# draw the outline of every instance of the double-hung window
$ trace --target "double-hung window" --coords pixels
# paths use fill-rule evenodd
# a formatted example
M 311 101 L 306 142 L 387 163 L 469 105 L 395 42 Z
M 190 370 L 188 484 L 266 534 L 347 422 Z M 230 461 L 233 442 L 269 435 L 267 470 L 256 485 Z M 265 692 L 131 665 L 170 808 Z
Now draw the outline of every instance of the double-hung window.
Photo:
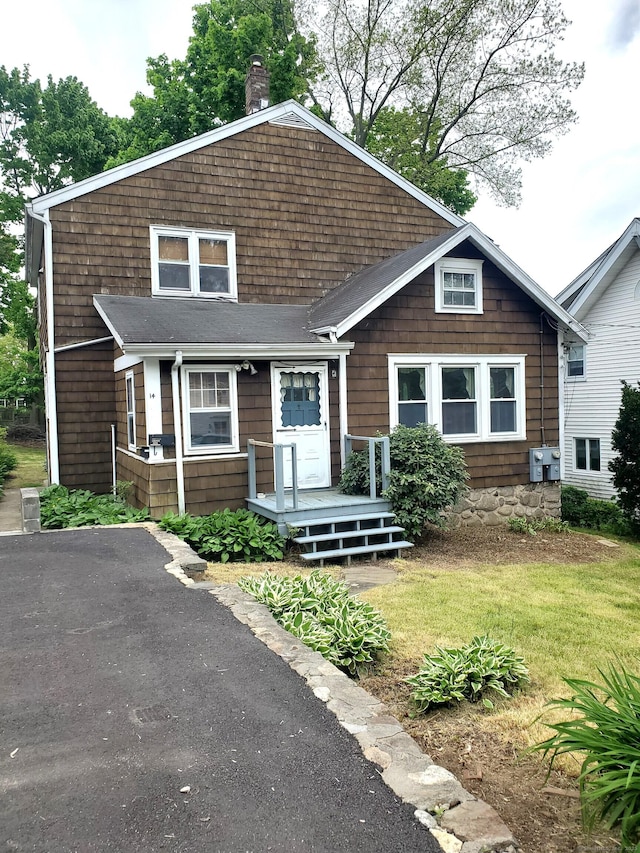
M 585 376 L 585 344 L 569 344 L 566 357 L 566 371 L 568 379 L 583 379 Z
M 579 471 L 601 471 L 600 446 L 600 440 L 591 438 L 574 438 L 575 462 L 575 468 Z
M 215 366 L 187 366 L 183 368 L 183 394 L 185 437 L 185 452 L 192 454 L 208 454 L 239 451 L 238 431 L 236 371 L 234 366 Z
M 420 423 L 430 423 L 436 426 L 445 437 L 454 441 L 492 441 L 526 439 L 525 384 L 524 380 L 525 356 L 497 355 L 467 356 L 435 354 L 431 355 L 389 355 L 390 424 L 392 428 L 400 424 L 412 427 Z
M 237 293 L 235 255 L 235 235 L 230 232 L 215 232 L 151 226 L 152 291 L 154 295 L 194 296 L 213 298 L 236 299 Z
M 482 260 L 444 257 L 434 264 L 435 294 L 435 311 L 443 313 L 458 313 L 481 314 L 483 310 L 482 289 Z

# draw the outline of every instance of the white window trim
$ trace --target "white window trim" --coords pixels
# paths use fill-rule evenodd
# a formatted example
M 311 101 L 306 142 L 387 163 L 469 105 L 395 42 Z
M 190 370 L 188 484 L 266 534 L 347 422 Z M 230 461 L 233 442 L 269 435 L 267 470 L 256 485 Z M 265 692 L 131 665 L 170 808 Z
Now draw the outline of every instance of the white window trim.
M 587 476 L 598 475 L 602 473 L 602 442 L 599 437 L 577 436 L 573 436 L 573 465 L 574 473 L 580 476 Z M 598 441 L 599 446 L 600 469 L 590 468 L 590 453 L 589 442 Z M 582 440 L 586 442 L 585 450 L 586 462 L 586 468 L 578 468 L 577 463 L 577 440 Z
M 586 381 L 587 361 L 587 345 L 575 342 L 568 343 L 565 358 L 565 375 L 568 382 L 582 382 Z M 575 375 L 573 376 L 569 375 L 569 357 L 570 347 L 575 347 L 577 346 L 581 346 L 583 351 L 582 361 L 583 365 L 583 370 L 581 375 Z
M 451 354 L 388 354 L 389 391 L 389 417 L 391 430 L 398 426 L 398 394 L 397 367 L 424 367 L 426 374 L 427 402 L 429 421 L 442 433 L 442 394 L 441 367 L 476 368 L 477 433 L 473 434 L 448 434 L 443 436 L 445 441 L 458 444 L 467 443 L 526 440 L 526 412 L 525 355 L 479 355 L 475 356 Z M 492 433 L 490 429 L 490 367 L 514 368 L 515 373 L 516 431 Z
M 435 301 L 435 309 L 436 313 L 483 314 L 483 286 L 482 273 L 483 261 L 479 259 L 455 258 L 445 256 L 434 263 Z M 476 302 L 475 306 L 450 306 L 444 304 L 444 272 L 475 273 L 475 286 Z
M 237 392 L 237 370 L 236 365 L 224 364 L 210 364 L 185 364 L 181 369 L 183 432 L 184 454 L 191 456 L 216 456 L 239 452 L 239 430 Z M 229 376 L 231 427 L 231 436 L 232 440 L 230 444 L 191 446 L 189 386 L 189 376 L 191 372 L 199 373 L 206 372 L 227 372 Z
M 125 402 L 127 430 L 127 445 L 129 450 L 137 451 L 136 436 L 137 431 L 136 428 L 135 382 L 134 371 L 127 371 L 125 374 Z M 131 436 L 129 428 L 130 422 L 130 418 L 132 419 L 133 429 L 133 443 L 131 440 Z M 129 383 L 131 383 L 131 395 L 129 395 Z M 131 410 L 129 407 L 129 396 L 131 400 Z
M 180 297 L 186 298 L 195 297 L 228 301 L 237 301 L 237 280 L 235 232 L 213 231 L 151 225 L 150 230 L 151 263 L 152 295 Z M 188 239 L 189 243 L 190 291 L 161 289 L 159 279 L 159 240 L 160 236 L 181 237 Z M 222 240 L 227 243 L 227 255 L 229 275 L 229 293 L 220 293 L 202 292 L 199 288 L 199 265 L 197 261 L 199 254 L 198 239 L 209 239 Z

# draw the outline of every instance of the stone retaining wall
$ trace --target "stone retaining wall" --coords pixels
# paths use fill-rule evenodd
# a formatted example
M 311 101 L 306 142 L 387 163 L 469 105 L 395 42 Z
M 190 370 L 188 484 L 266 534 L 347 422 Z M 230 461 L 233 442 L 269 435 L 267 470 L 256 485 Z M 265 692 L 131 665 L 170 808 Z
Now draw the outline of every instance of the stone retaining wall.
M 455 506 L 449 520 L 451 527 L 484 525 L 491 526 L 505 524 L 510 517 L 542 518 L 560 516 L 561 500 L 559 481 L 494 488 L 471 490 Z

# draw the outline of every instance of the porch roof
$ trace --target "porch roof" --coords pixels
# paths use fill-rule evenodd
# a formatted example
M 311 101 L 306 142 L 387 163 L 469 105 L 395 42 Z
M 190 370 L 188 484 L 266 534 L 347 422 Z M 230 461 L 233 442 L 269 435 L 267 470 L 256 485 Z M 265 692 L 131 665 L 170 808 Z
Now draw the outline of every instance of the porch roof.
M 95 307 L 121 348 L 134 345 L 166 345 L 173 348 L 183 345 L 261 345 L 320 345 L 328 343 L 326 339 L 308 330 L 308 305 L 235 303 L 196 298 L 115 296 L 97 294 L 93 299 Z

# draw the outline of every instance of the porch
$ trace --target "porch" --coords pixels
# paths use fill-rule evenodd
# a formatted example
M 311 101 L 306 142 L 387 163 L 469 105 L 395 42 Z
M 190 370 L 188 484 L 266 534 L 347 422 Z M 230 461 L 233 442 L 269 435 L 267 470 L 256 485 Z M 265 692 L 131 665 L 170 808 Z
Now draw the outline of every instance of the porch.
M 326 561 L 345 560 L 349 564 L 353 556 L 366 556 L 375 560 L 379 554 L 398 556 L 402 549 L 412 547 L 412 543 L 404 540 L 404 529 L 397 524 L 389 502 L 377 494 L 375 471 L 375 447 L 381 445 L 382 482 L 384 490 L 388 482 L 389 462 L 388 438 L 377 438 L 346 435 L 345 440 L 345 460 L 352 451 L 354 440 L 368 444 L 371 486 L 369 495 L 347 495 L 334 488 L 299 490 L 297 484 L 296 444 L 274 444 L 250 440 L 248 446 L 249 468 L 249 496 L 246 501 L 248 509 L 276 523 L 281 534 L 292 537 L 301 548 L 301 559 L 323 565 Z M 268 494 L 256 492 L 256 449 L 262 447 L 273 448 L 275 492 Z M 290 479 L 285 480 L 285 450 L 289 450 Z M 292 484 L 289 488 L 284 487 L 287 480 Z

